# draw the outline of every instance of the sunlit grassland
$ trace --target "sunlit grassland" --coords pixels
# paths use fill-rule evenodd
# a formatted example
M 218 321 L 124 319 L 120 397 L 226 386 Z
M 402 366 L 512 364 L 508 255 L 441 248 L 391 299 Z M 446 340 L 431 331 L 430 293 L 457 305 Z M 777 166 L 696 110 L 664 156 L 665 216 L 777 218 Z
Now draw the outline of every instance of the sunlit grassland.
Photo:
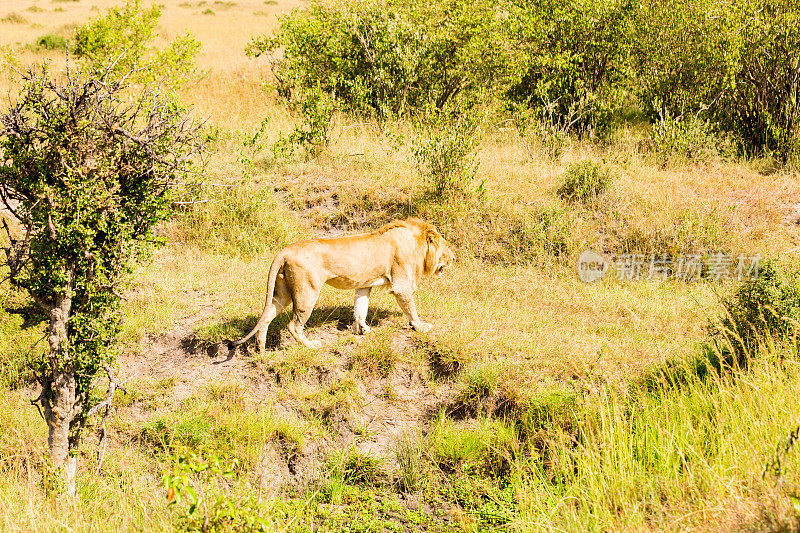
M 183 90 L 182 98 L 207 125 L 212 138 L 197 193 L 186 197 L 162 232 L 169 243 L 135 273 L 133 288 L 126 295 L 122 342 L 126 357 L 146 357 L 151 339 L 192 318 L 188 337 L 204 347 L 246 333 L 262 310 L 270 261 L 281 247 L 297 239 L 374 227 L 396 216 L 415 214 L 436 222 L 455 247 L 457 262 L 442 276 L 423 282 L 416 299 L 421 316 L 436 327 L 428 336 L 400 330 L 406 323 L 392 295 L 381 289 L 372 292 L 370 321 L 374 331 L 363 340 L 336 326 L 349 325 L 353 293 L 324 288 L 308 329 L 309 338 L 324 338 L 325 348 L 312 353 L 289 339 L 283 315 L 272 326 L 282 330 L 266 355 L 240 351 L 250 370 L 246 380 L 206 384 L 179 400 L 173 396 L 180 378 L 137 377 L 117 401 L 102 473 L 96 476 L 97 428 L 88 433 L 81 451 L 80 498 L 72 503 L 44 497 L 46 429 L 30 399 L 21 362 L 44 347 L 30 348 L 44 333 L 42 318 L 21 294 L 0 283 L 0 503 L 0 529 L 10 531 L 168 529 L 174 524 L 160 483 L 177 447 L 240 461 L 236 480 L 227 488 L 236 502 L 254 494 L 274 527 L 341 527 L 379 512 L 363 503 L 380 495 L 390 503 L 399 498 L 394 481 L 377 487 L 356 484 L 336 461 L 352 452 L 335 434 L 336 418 L 319 412 L 357 412 L 366 406 L 362 391 L 377 380 L 417 370 L 427 394 L 452 393 L 412 437 L 403 478 L 415 480 L 414 494 L 447 510 L 446 528 L 474 531 L 502 526 L 510 530 L 724 530 L 796 524 L 791 495 L 800 488 L 796 451 L 784 454 L 780 480 L 765 470 L 799 421 L 797 353 L 777 346 L 746 371 L 704 378 L 689 373 L 682 385 L 637 389 L 639 380 L 670 362 L 692 360 L 732 283 L 622 282 L 612 276 L 596 284 L 582 284 L 575 275 L 575 254 L 589 247 L 614 253 L 678 253 L 690 251 L 780 255 L 789 263 L 800 257 L 800 227 L 786 218 L 800 198 L 798 175 L 757 159 L 663 164 L 642 148 L 643 127 L 623 124 L 607 144 L 573 140 L 558 159 L 549 158 L 507 122 L 491 118 L 483 125 L 478 180 L 485 180 L 486 199 L 429 201 L 412 156 L 412 128 L 405 122 L 381 124 L 334 114 L 325 151 L 315 157 L 277 158 L 269 147 L 299 122 L 268 87 L 269 63 L 244 56 L 246 41 L 275 27 L 276 15 L 304 2 L 240 0 L 229 3 L 168 1 L 158 29 L 160 44 L 188 29 L 203 43 L 198 79 Z M 20 67 L 47 59 L 61 69 L 64 52 L 35 50 L 35 39 L 48 32 L 69 36 L 71 28 L 117 3 L 110 0 L 63 2 L 22 0 L 0 4 L 0 56 Z M 287 443 L 326 442 L 342 456 L 322 457 L 323 481 L 277 499 L 263 476 L 264 449 Z M 570 164 L 589 159 L 607 167 L 615 176 L 608 191 L 591 205 L 568 204 L 555 194 Z M 543 213 L 554 213 L 567 252 L 557 256 L 540 251 L 521 261 L 512 252 L 542 245 L 536 232 Z M 252 382 L 279 374 L 286 379 L 279 388 L 250 390 Z M 458 360 L 444 378 L 428 367 L 434 357 Z M 330 383 L 306 379 L 307 372 L 342 370 Z M 2 66 L 0 94 L 13 93 L 12 73 Z M 505 417 L 485 407 L 493 402 L 509 407 Z M 365 429 L 352 441 L 361 444 L 370 433 Z M 13 11 L 25 21 L 2 21 Z M 472 409 L 466 418 L 452 415 L 457 410 Z M 389 478 L 399 477 L 388 460 Z

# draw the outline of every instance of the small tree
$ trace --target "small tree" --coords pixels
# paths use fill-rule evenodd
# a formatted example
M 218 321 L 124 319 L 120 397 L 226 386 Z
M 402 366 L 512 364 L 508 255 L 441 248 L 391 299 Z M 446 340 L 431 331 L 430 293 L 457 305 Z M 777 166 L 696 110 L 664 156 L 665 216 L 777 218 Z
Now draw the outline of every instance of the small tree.
M 778 0 L 723 0 L 715 2 L 696 2 L 692 0 L 670 0 L 662 2 L 643 2 L 639 4 L 635 25 L 636 35 L 632 49 L 636 72 L 635 89 L 647 113 L 656 120 L 664 111 L 675 117 L 694 115 L 701 119 L 709 119 L 716 128 L 739 136 L 747 153 L 772 153 L 785 163 L 800 148 L 800 4 Z
M 116 385 L 110 373 L 120 326 L 121 293 L 130 277 L 132 265 L 145 258 L 159 240 L 153 229 L 170 214 L 170 192 L 173 184 L 189 169 L 189 158 L 200 150 L 198 130 L 179 106 L 146 90 L 136 95 L 120 81 L 88 78 L 67 71 L 61 79 L 52 78 L 46 67 L 23 74 L 19 98 L 0 119 L 0 199 L 22 229 L 21 235 L 15 234 L 4 223 L 10 243 L 5 249 L 11 284 L 26 290 L 47 315 L 49 351 L 35 365 L 34 370 L 42 392 L 34 402 L 40 407 L 49 429 L 48 443 L 53 466 L 62 471 L 68 493 L 75 494 L 76 450 L 88 417 L 110 403 Z M 110 380 L 106 398 L 96 392 L 97 383 L 105 373 Z
M 518 115 L 527 115 L 526 108 L 541 120 L 545 128 L 566 133 L 584 133 L 607 126 L 612 114 L 621 105 L 624 94 L 624 84 L 629 75 L 630 23 L 637 3 L 627 0 L 511 0 L 506 32 L 512 49 L 517 49 L 521 54 L 518 67 L 513 70 L 516 74 L 506 95 L 506 103 Z
M 503 44 L 501 31 L 505 23 L 500 0 L 440 0 L 433 2 L 410 2 L 403 0 L 357 0 L 348 2 L 315 2 L 282 18 L 274 34 L 254 38 L 247 47 L 247 53 L 255 57 L 268 52 L 273 58 L 273 72 L 278 94 L 294 105 L 304 102 L 307 90 L 319 90 L 331 96 L 343 111 L 386 119 L 407 115 L 431 106 L 441 109 L 453 98 L 496 90 L 507 76 L 509 48 Z

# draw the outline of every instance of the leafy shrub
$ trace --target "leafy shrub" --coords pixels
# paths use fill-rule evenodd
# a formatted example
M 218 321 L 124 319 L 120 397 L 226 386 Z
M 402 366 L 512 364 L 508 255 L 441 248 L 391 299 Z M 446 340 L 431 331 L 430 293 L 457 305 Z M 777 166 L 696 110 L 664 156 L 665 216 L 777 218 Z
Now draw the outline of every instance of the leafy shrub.
M 41 36 L 37 39 L 36 43 L 38 47 L 43 48 L 49 50 L 67 50 L 67 40 L 63 37 L 52 33 Z
M 283 159 L 292 156 L 298 148 L 304 150 L 313 157 L 317 155 L 327 146 L 330 125 L 335 109 L 335 100 L 317 85 L 315 88 L 305 91 L 298 105 L 302 121 L 301 125 L 295 127 L 293 131 L 287 135 L 282 134 L 272 148 L 275 159 Z
M 127 0 L 123 6 L 110 8 L 107 13 L 75 29 L 75 46 L 74 53 L 85 60 L 87 69 L 92 72 L 102 71 L 112 64 L 115 72 L 120 75 L 132 73 L 145 83 L 158 80 L 176 87 L 185 84 L 194 74 L 196 57 L 202 45 L 189 33 L 177 37 L 170 42 L 168 46 L 160 50 L 153 47 L 152 42 L 155 37 L 155 29 L 162 12 L 162 6 L 155 4 L 150 8 L 142 9 L 138 0 Z
M 800 101 L 796 97 L 800 82 L 797 76 L 797 65 L 786 59 L 800 56 L 800 10 L 795 3 L 776 0 L 757 0 L 710 2 L 695 2 L 691 0 L 672 1 L 642 4 L 636 26 L 638 34 L 633 51 L 636 62 L 638 94 L 654 118 L 662 105 L 674 116 L 703 112 L 723 130 L 734 133 L 744 141 L 744 148 L 751 152 L 768 151 L 785 160 L 798 143 L 798 121 L 800 117 Z
M 255 56 L 282 50 L 280 60 L 274 55 L 274 69 L 279 94 L 290 102 L 297 102 L 306 90 L 318 87 L 337 101 L 344 111 L 387 118 L 429 107 L 441 108 L 454 96 L 483 91 L 494 86 L 506 68 L 504 47 L 496 46 L 502 28 L 497 0 L 443 0 L 430 3 L 384 0 L 377 2 L 356 2 L 331 5 L 318 2 L 305 9 L 298 9 L 282 19 L 276 35 L 253 38 L 247 49 L 248 54 Z
M 148 42 L 152 40 L 154 31 L 161 14 L 161 8 L 157 5 L 153 5 L 148 9 L 142 10 L 138 0 L 126 2 L 124 6 L 110 9 L 104 17 L 99 17 L 75 29 L 76 44 L 75 49 L 75 54 L 80 57 L 84 57 L 95 63 L 104 63 L 113 58 L 122 51 L 126 54 L 120 59 L 120 66 L 126 66 L 128 71 L 144 55 Z
M 457 194 L 468 196 L 476 192 L 483 193 L 483 181 L 476 187 L 474 183 L 478 168 L 477 151 L 480 142 L 479 133 L 480 119 L 471 107 L 462 108 L 451 102 L 444 109 L 432 111 L 417 127 L 417 136 L 413 144 L 413 156 L 418 169 L 427 180 L 433 193 L 438 196 Z
M 697 113 L 686 117 L 673 117 L 663 111 L 654 123 L 649 140 L 650 146 L 664 164 L 668 160 L 678 158 L 686 161 L 699 162 L 708 161 L 719 155 L 728 155 L 732 153 L 732 147 L 730 139 L 726 139 L 716 133 L 710 121 L 702 118 Z
M 23 237 L 3 246 L 10 284 L 26 291 L 48 316 L 50 332 L 48 354 L 35 363 L 36 378 L 43 390 L 38 400 L 48 424 L 51 460 L 65 475 L 69 492 L 74 492 L 75 455 L 85 423 L 99 401 L 96 388 L 104 370 L 114 365 L 122 317 L 121 300 L 136 265 L 149 257 L 158 241 L 155 228 L 169 217 L 172 185 L 183 180 L 191 167 L 188 163 L 203 146 L 196 127 L 176 102 L 145 88 L 137 95 L 120 82 L 98 83 L 95 78 L 68 72 L 58 78 L 52 78 L 46 66 L 21 75 L 19 96 L 0 119 L 4 127 L 0 139 L 0 197 L 18 202 L 14 207 L 4 202 L 18 223 Z M 115 390 L 109 374 L 109 395 Z
M 720 320 L 720 325 L 711 329 L 716 338 L 721 337 L 723 344 L 721 348 L 724 356 L 730 350 L 732 357 L 729 363 L 743 365 L 760 347 L 770 343 L 790 342 L 797 346 L 800 329 L 800 279 L 797 272 L 782 271 L 771 262 L 761 264 L 757 278 L 744 282 L 733 296 L 723 301 L 724 313 Z
M 628 73 L 628 55 L 630 47 L 630 22 L 636 5 L 629 1 L 536 0 L 532 1 L 512 0 L 508 20 L 509 46 L 520 49 L 522 54 L 517 60 L 519 74 L 506 93 L 506 99 L 512 109 L 520 107 L 530 109 L 559 131 L 587 132 L 606 125 L 611 113 L 619 103 L 623 93 L 622 87 Z
M 607 190 L 613 179 L 612 172 L 589 160 L 571 164 L 566 172 L 562 184 L 556 194 L 565 201 L 588 203 L 593 201 Z
M 188 452 L 178 452 L 174 458 L 171 471 L 165 474 L 162 483 L 167 492 L 168 505 L 176 513 L 174 519 L 178 530 L 190 532 L 255 531 L 270 531 L 269 525 L 260 515 L 260 511 L 255 498 L 233 499 L 223 491 L 224 483 L 235 477 L 237 466 L 235 461 L 228 465 L 218 457 L 213 455 L 207 458 Z

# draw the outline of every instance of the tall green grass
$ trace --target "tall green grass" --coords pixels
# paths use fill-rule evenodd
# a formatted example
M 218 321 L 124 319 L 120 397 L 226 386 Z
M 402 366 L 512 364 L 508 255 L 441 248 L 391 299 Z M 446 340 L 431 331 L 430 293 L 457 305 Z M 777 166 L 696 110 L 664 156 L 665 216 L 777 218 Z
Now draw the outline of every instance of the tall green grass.
M 440 473 L 479 497 L 461 501 L 456 490 L 454 500 L 465 508 L 479 530 L 498 522 L 513 529 L 567 531 L 675 530 L 724 525 L 723 529 L 763 525 L 768 521 L 791 530 L 800 525 L 800 515 L 794 506 L 800 486 L 800 463 L 790 433 L 800 426 L 800 360 L 795 350 L 774 349 L 753 360 L 747 370 L 697 373 L 698 365 L 672 366 L 669 373 L 681 372 L 682 378 L 650 381 L 647 387 L 634 382 L 627 391 L 605 386 L 571 407 L 568 418 L 562 412 L 549 427 L 535 424 L 531 417 L 542 417 L 536 403 L 519 417 L 477 422 L 471 425 L 439 419 L 428 437 L 431 455 L 440 467 Z M 486 472 L 475 469 L 476 465 L 500 465 L 505 460 L 509 471 L 487 484 Z M 499 505 L 503 513 L 487 512 L 488 504 Z

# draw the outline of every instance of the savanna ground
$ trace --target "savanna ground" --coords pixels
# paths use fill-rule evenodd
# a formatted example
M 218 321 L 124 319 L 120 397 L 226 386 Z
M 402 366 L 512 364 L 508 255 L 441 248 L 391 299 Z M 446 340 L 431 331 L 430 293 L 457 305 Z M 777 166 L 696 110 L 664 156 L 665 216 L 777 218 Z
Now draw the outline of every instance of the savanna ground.
M 412 160 L 407 123 L 378 126 L 335 115 L 327 148 L 316 157 L 277 161 L 268 147 L 297 122 L 269 87 L 269 61 L 245 57 L 247 41 L 274 28 L 279 14 L 303 2 L 250 0 L 170 2 L 165 3 L 158 33 L 165 42 L 188 28 L 202 43 L 201 76 L 181 93 L 213 133 L 200 190 L 191 192 L 163 232 L 169 243 L 136 276 L 136 288 L 127 295 L 123 344 L 118 373 L 127 382 L 114 403 L 102 465 L 98 465 L 98 425 L 88 432 L 80 453 L 78 497 L 74 501 L 45 497 L 46 426 L 29 400 L 36 394 L 21 364 L 41 348 L 44 321 L 27 298 L 3 283 L 0 334 L 0 528 L 7 531 L 161 529 L 185 526 L 183 502 L 170 508 L 162 479 L 184 457 L 204 465 L 216 458 L 233 471 L 230 478 L 201 473 L 193 485 L 231 503 L 242 512 L 261 516 L 267 529 L 379 531 L 520 530 L 796 530 L 800 466 L 791 451 L 775 452 L 798 423 L 800 370 L 791 355 L 775 352 L 737 377 L 689 378 L 688 382 L 642 394 L 636 384 L 674 361 L 686 361 L 696 354 L 733 283 L 605 280 L 585 285 L 575 275 L 576 254 L 588 248 L 615 253 L 727 252 L 779 257 L 790 264 L 800 256 L 800 185 L 796 174 L 765 159 L 666 160 L 646 148 L 647 124 L 623 122 L 605 143 L 573 140 L 554 158 L 540 144 L 502 121 L 485 124 L 478 174 L 487 191 L 485 199 L 442 201 L 424 196 L 425 185 Z M 421 316 L 436 327 L 426 336 L 408 330 L 391 294 L 373 293 L 368 321 L 373 332 L 361 338 L 349 333 L 353 294 L 325 288 L 308 326 L 309 337 L 325 341 L 320 351 L 307 350 L 288 337 L 285 315 L 272 322 L 266 355 L 248 345 L 230 358 L 217 342 L 249 332 L 262 308 L 270 260 L 280 247 L 299 238 L 368 229 L 410 213 L 436 223 L 459 259 L 447 274 L 423 285 L 416 297 Z M 116 4 L 107 0 L 17 0 L 0 5 L 0 50 L 19 65 L 49 60 L 63 66 L 64 52 L 37 49 L 36 39 L 48 32 L 68 37 L 73 28 Z M 571 164 L 586 160 L 603 165 L 615 176 L 608 192 L 587 204 L 565 202 L 555 194 Z M 12 72 L 3 70 L 2 92 L 13 94 Z

